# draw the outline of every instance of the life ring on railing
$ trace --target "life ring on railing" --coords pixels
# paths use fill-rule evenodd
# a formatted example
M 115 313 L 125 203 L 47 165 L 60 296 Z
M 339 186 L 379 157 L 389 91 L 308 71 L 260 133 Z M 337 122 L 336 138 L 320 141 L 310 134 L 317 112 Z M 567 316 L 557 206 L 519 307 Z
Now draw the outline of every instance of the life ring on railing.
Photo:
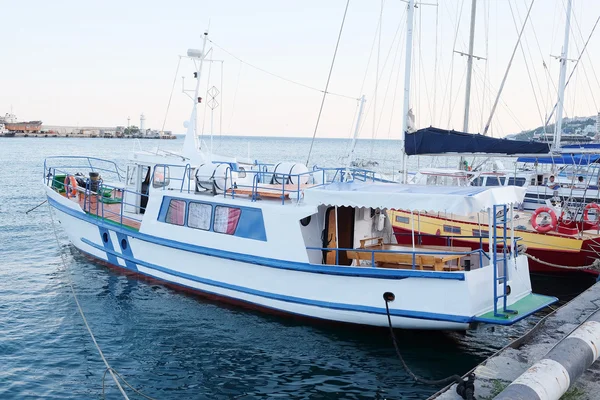
M 533 228 L 537 231 L 541 233 L 549 232 L 550 231 L 556 229 L 558 221 L 555 211 L 549 207 L 543 206 L 536 209 L 531 218 L 530 222 Z M 549 224 L 541 225 L 537 224 L 537 217 L 543 213 L 547 213 L 550 217 L 551 220 Z
M 65 177 L 64 184 L 65 190 L 68 198 L 71 197 L 76 197 L 78 192 L 77 188 L 78 186 L 76 179 L 73 175 L 68 175 Z
M 595 224 L 599 222 L 598 220 L 598 216 L 600 216 L 600 206 L 596 203 L 590 203 L 585 206 L 583 214 L 583 221 L 590 224 Z M 592 208 L 596 210 L 597 219 L 593 221 L 589 219 L 589 212 Z

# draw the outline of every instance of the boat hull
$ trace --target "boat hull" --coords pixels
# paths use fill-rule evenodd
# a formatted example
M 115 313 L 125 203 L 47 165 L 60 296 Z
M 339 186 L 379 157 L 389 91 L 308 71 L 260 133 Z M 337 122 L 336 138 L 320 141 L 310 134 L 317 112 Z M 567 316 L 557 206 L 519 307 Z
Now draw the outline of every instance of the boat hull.
M 209 255 L 200 247 L 182 243 L 177 243 L 143 233 L 143 227 L 138 231 L 91 218 L 79 208 L 79 204 L 49 190 L 48 195 L 49 202 L 57 211 L 57 216 L 74 246 L 81 251 L 105 263 L 193 291 L 205 296 L 256 309 L 268 310 L 273 313 L 299 316 L 326 321 L 385 327 L 388 323 L 382 293 L 393 292 L 397 298 L 390 305 L 393 327 L 407 329 L 464 330 L 477 321 L 476 316 L 489 311 L 492 304 L 492 268 L 483 268 L 466 273 L 444 273 L 445 278 L 438 279 L 392 275 L 403 271 L 391 271 L 389 277 L 359 277 L 362 267 L 339 267 L 339 273 L 324 273 L 317 269 L 325 266 L 305 264 L 300 271 L 294 262 L 283 262 L 278 267 L 263 265 L 258 261 L 236 259 L 233 255 Z M 507 301 L 509 305 L 528 295 L 531 291 L 526 258 L 518 257 L 508 282 L 512 289 Z M 342 273 L 347 270 L 357 271 L 350 274 Z

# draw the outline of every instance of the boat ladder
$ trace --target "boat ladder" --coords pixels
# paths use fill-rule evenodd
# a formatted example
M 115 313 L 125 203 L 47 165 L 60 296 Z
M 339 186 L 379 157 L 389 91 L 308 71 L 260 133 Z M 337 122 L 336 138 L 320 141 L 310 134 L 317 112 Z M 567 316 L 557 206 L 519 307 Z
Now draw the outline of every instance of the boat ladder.
M 509 314 L 517 314 L 517 311 L 508 309 L 507 306 L 507 282 L 509 278 L 508 273 L 508 260 L 513 255 L 509 249 L 507 237 L 508 210 L 506 204 L 502 205 L 493 205 L 493 247 L 490 249 L 492 254 L 493 275 L 494 307 L 494 316 L 497 317 L 509 318 Z M 498 300 L 502 298 L 502 307 L 500 312 L 498 308 Z M 498 264 L 502 262 L 502 275 L 499 275 Z M 502 249 L 501 257 L 499 257 L 498 249 L 498 245 L 501 245 Z M 498 229 L 502 229 L 502 236 L 498 238 Z M 499 292 L 498 283 L 501 282 L 501 289 Z

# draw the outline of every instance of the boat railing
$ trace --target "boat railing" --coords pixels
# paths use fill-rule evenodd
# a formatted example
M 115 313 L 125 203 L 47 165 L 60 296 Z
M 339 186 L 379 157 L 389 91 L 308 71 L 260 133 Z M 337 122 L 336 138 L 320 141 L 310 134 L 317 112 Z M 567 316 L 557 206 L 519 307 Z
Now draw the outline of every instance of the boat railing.
M 445 240 L 445 246 L 453 246 L 455 241 L 461 241 L 475 239 L 479 240 L 479 250 L 483 250 L 484 241 L 489 239 L 488 235 L 483 236 L 479 235 L 474 235 L 470 236 L 466 235 L 439 235 L 427 233 L 422 233 L 416 232 L 412 233 L 406 232 L 395 232 L 394 236 L 398 239 L 402 237 L 415 237 L 415 244 L 422 245 L 422 238 L 438 238 L 441 240 Z M 517 249 L 519 242 L 524 239 L 518 235 L 514 237 L 513 249 Z M 484 250 L 484 256 L 490 259 L 489 255 Z M 502 248 L 501 244 L 497 247 Z
M 309 171 L 294 174 L 269 171 L 264 168 L 240 171 L 234 163 L 229 163 L 226 175 L 226 184 L 227 190 L 223 192 L 224 197 L 230 196 L 234 198 L 240 194 L 248 195 L 253 202 L 263 197 L 270 198 L 279 198 L 284 205 L 286 199 L 300 201 L 303 196 L 303 191 L 308 187 L 314 188 L 337 182 L 347 182 L 351 180 L 364 181 L 379 181 L 374 171 L 356 168 L 322 168 L 316 167 Z M 252 176 L 251 183 L 246 185 L 235 179 L 234 174 L 239 172 Z M 273 184 L 269 182 L 277 182 Z
M 116 163 L 113 161 L 94 157 L 84 156 L 49 156 L 44 161 L 44 174 L 46 179 L 50 169 L 60 169 L 61 171 L 68 172 L 74 170 L 88 169 L 93 172 L 99 172 L 113 174 L 119 182 L 123 180 L 123 174 Z
M 444 262 L 454 260 L 459 260 L 463 257 L 475 255 L 479 257 L 479 268 L 483 267 L 484 258 L 490 259 L 483 249 L 477 249 L 469 251 L 450 251 L 425 249 L 403 250 L 390 250 L 371 248 L 332 248 L 314 247 L 310 246 L 305 248 L 309 251 L 330 252 L 335 252 L 336 257 L 335 262 L 335 266 L 348 266 L 339 264 L 340 252 L 352 252 L 358 254 L 357 261 L 370 261 L 371 267 L 375 268 L 382 257 L 378 255 L 399 255 L 397 256 L 407 255 L 412 264 L 412 270 L 420 269 L 418 260 L 423 256 L 437 257 L 440 258 L 440 262 Z M 406 264 L 407 257 L 401 258 L 397 259 L 399 264 Z
M 127 201 L 126 193 L 133 194 L 132 198 L 139 195 L 144 196 L 148 195 L 130 190 L 124 187 L 119 187 L 104 183 L 99 180 L 98 191 L 93 191 L 91 187 L 91 180 L 87 179 L 86 188 L 82 193 L 83 199 L 83 210 L 89 214 L 93 215 L 106 221 L 110 221 L 119 225 L 131 227 L 138 229 L 142 222 L 141 218 L 137 217 L 143 209 L 142 206 Z M 125 206 L 131 206 L 136 212 L 125 214 Z M 112 197 L 107 197 L 106 193 L 111 193 Z M 119 205 L 115 207 L 110 207 L 115 204 Z

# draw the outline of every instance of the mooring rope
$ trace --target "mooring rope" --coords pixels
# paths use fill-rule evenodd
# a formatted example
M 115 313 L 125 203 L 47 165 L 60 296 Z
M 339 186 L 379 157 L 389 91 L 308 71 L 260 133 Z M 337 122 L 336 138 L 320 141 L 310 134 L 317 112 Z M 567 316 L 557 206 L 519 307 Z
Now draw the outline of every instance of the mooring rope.
M 583 266 L 570 266 L 557 264 L 542 260 L 526 252 L 528 248 L 524 245 L 520 245 L 518 249 L 519 254 L 525 255 L 530 259 L 544 265 L 552 267 L 561 269 L 578 270 L 590 269 L 595 270 L 600 270 L 600 259 L 595 259 L 591 264 Z
M 84 312 L 79 302 L 72 279 L 71 278 L 66 260 L 63 252 L 60 246 L 60 242 L 54 220 L 51 206 L 49 204 L 49 212 L 54 234 L 63 265 L 68 279 L 68 283 L 79 312 L 86 328 L 100 356 L 106 367 L 102 380 L 102 394 L 104 398 L 104 380 L 107 372 L 110 374 L 122 395 L 124 399 L 129 400 L 129 398 L 119 381 L 117 376 L 130 388 L 140 395 L 150 400 L 156 400 L 144 394 L 132 386 L 119 374 L 110 365 L 104 355 L 88 323 Z
M 25 214 L 27 214 L 32 211 L 33 211 L 41 206 L 47 202 L 47 200 L 44 200 L 44 201 L 32 208 L 26 211 Z
M 391 338 L 397 355 L 404 369 L 415 381 L 429 385 L 433 385 L 437 386 L 444 385 L 448 385 L 453 383 L 457 383 L 457 392 L 464 400 L 475 400 L 474 395 L 474 383 L 475 375 L 470 373 L 466 381 L 460 376 L 455 374 L 439 380 L 430 380 L 419 376 L 412 372 L 406 363 L 400 351 L 393 328 L 388 303 L 394 300 L 395 296 L 391 293 L 387 292 L 382 295 L 385 302 L 386 311 Z

